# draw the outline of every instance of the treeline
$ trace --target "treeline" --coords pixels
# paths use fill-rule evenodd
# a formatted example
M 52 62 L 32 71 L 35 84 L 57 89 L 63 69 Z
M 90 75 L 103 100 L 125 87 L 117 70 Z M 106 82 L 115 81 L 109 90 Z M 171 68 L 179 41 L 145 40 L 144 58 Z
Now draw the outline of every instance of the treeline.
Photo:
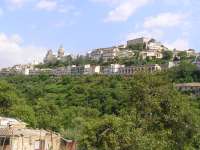
M 66 138 L 78 141 L 80 150 L 128 150 L 175 149 L 179 150 L 186 149 L 200 149 L 200 103 L 197 98 L 192 98 L 186 95 L 183 95 L 175 89 L 174 82 L 195 82 L 200 81 L 200 73 L 194 65 L 187 63 L 182 63 L 180 66 L 166 72 L 161 72 L 153 74 L 140 73 L 133 76 L 72 76 L 55 77 L 46 75 L 32 76 L 21 76 L 5 77 L 0 79 L 0 111 L 2 116 L 14 117 L 18 118 L 30 124 L 31 127 L 37 128 L 50 129 L 62 133 Z

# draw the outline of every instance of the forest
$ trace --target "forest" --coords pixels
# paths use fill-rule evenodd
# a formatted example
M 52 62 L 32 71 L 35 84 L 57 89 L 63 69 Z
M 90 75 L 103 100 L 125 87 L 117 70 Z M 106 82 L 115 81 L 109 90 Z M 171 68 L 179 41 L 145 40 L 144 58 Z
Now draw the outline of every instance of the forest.
M 65 138 L 74 140 L 78 142 L 78 146 L 80 150 L 167 150 L 171 149 L 180 150 L 193 150 L 200 149 L 200 99 L 191 95 L 182 93 L 175 88 L 175 83 L 192 82 L 200 82 L 200 73 L 196 66 L 190 63 L 182 62 L 179 66 L 166 71 L 158 72 L 151 74 L 143 72 L 130 76 L 105 76 L 101 75 L 83 76 L 67 76 L 57 77 L 44 74 L 37 76 L 18 76 L 0 77 L 0 112 L 2 116 L 18 118 L 28 123 L 30 127 L 53 130 L 62 134 Z

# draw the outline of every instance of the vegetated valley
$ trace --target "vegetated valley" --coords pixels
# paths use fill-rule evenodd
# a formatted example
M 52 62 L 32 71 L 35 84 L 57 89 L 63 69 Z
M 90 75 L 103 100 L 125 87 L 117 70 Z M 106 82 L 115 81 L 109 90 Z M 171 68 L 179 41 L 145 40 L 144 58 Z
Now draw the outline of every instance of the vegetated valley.
M 182 93 L 175 88 L 175 83 L 192 82 L 200 82 L 200 73 L 194 65 L 183 63 L 176 67 L 170 70 L 152 74 L 144 73 L 139 73 L 132 76 L 103 76 L 99 75 L 87 76 L 70 76 L 56 77 L 43 74 L 38 76 L 13 76 L 0 78 L 0 111 L 2 116 L 18 118 L 28 123 L 30 127 L 48 129 L 61 133 L 65 137 L 69 139 L 75 139 L 78 143 L 79 149 L 84 150 L 126 150 L 175 149 L 179 150 L 186 149 L 200 149 L 200 101 L 198 97 L 190 96 L 190 94 Z

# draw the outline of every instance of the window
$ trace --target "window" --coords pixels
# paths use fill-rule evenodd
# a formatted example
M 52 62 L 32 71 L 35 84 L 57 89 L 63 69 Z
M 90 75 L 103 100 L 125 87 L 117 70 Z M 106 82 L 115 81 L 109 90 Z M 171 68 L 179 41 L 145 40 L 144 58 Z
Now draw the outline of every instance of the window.
M 11 144 L 10 143 L 10 138 L 2 137 L 0 137 L 0 146 L 7 145 Z
M 44 150 L 45 145 L 45 141 L 43 140 L 37 140 L 36 142 L 35 140 L 34 146 L 34 150 Z

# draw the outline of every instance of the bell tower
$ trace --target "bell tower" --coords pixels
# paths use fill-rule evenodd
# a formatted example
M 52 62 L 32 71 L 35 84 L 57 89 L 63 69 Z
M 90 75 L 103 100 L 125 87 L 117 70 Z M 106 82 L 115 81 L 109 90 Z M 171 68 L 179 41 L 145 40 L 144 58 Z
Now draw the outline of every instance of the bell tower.
M 65 51 L 62 45 L 61 45 L 59 49 L 58 50 L 58 58 L 63 58 L 65 54 Z

